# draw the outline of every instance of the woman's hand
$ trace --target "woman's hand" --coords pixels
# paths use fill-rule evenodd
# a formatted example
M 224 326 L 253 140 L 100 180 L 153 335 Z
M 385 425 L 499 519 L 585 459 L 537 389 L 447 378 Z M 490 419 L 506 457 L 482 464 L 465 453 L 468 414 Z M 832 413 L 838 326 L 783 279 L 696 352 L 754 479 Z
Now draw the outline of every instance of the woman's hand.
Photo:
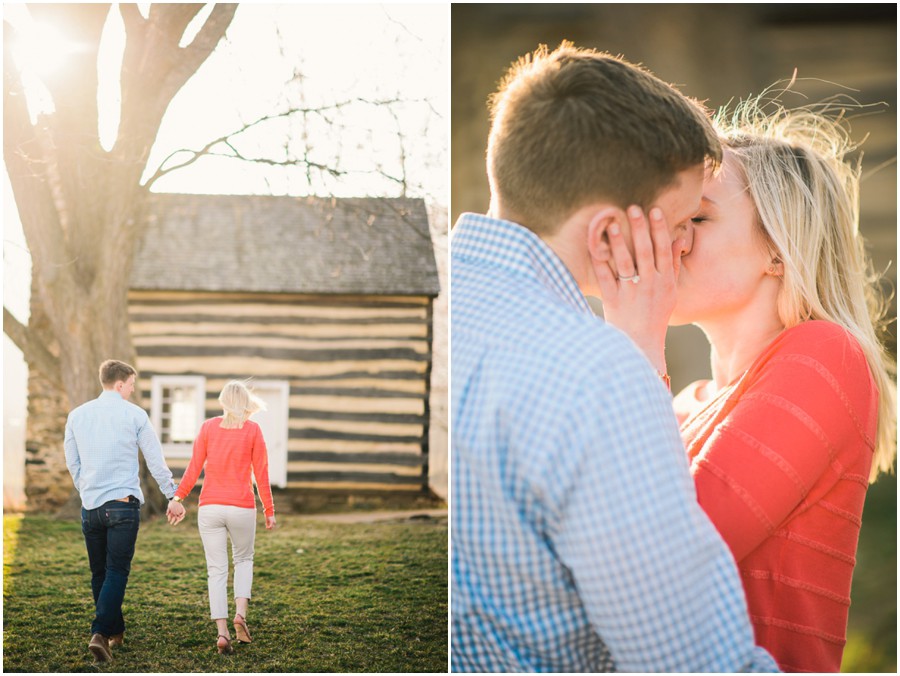
M 173 499 L 168 504 L 166 514 L 168 522 L 170 525 L 174 526 L 181 522 L 186 516 L 186 509 L 182 503 Z
M 267 530 L 270 530 L 274 528 L 276 524 L 276 520 L 274 516 L 275 515 L 271 516 L 266 516 L 266 522 L 265 526 Z
M 654 367 L 661 373 L 666 373 L 664 350 L 668 321 L 676 303 L 676 284 L 680 263 L 680 253 L 685 244 L 682 239 L 672 243 L 670 233 L 662 211 L 657 207 L 650 209 L 650 225 L 638 206 L 630 206 L 627 211 L 634 245 L 634 256 L 629 252 L 620 228 L 616 225 L 610 226 L 609 233 L 610 249 L 618 274 L 614 274 L 608 263 L 598 263 L 595 268 L 602 295 L 604 316 L 607 321 L 627 334 L 644 353 Z

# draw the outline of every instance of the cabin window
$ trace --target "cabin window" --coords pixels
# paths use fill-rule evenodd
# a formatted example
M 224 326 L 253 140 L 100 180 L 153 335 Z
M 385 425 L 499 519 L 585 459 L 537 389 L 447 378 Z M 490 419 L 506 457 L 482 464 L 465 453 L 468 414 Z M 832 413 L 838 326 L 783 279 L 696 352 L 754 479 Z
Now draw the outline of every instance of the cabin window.
M 151 419 L 159 437 L 166 457 L 190 457 L 194 439 L 205 417 L 206 379 L 200 376 L 153 376 L 151 380 Z

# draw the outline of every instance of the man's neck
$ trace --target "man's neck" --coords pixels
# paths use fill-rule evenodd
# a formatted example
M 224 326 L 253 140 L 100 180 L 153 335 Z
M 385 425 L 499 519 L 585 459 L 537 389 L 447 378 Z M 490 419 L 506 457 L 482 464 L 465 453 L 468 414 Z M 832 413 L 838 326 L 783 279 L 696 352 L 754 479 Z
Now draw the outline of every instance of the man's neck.
M 551 234 L 535 233 L 560 259 L 572 275 L 582 293 L 586 296 L 600 297 L 599 287 L 591 267 L 590 256 L 587 247 L 587 237 L 588 223 L 598 207 L 595 204 L 575 211 L 566 221 L 556 227 L 550 226 Z M 506 209 L 496 195 L 492 195 L 491 203 L 487 215 L 492 218 L 509 221 L 527 227 L 517 215 Z
M 554 229 L 552 234 L 539 235 L 544 242 L 554 251 L 571 273 L 583 295 L 600 298 L 601 294 L 591 263 L 591 257 L 588 247 L 588 226 L 597 208 L 593 205 L 581 209 L 572 214 L 566 221 Z
M 588 261 L 585 254 L 584 245 L 578 238 L 571 236 L 571 232 L 558 231 L 552 235 L 539 236 L 544 242 L 560 259 L 572 275 L 580 289 L 586 295 L 594 295 L 585 292 L 586 285 L 585 281 L 588 277 L 586 269 Z

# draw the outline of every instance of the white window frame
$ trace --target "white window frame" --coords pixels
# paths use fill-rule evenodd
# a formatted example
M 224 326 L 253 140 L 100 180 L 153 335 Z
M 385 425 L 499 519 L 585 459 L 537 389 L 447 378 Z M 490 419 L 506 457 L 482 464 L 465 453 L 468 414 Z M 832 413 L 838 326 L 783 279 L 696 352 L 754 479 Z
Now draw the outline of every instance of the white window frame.
M 195 392 L 194 402 L 196 407 L 196 418 L 197 422 L 194 436 L 199 430 L 200 426 L 206 418 L 206 377 L 200 376 L 157 375 L 151 377 L 151 421 L 160 439 L 163 439 L 163 428 L 162 411 L 163 399 L 162 394 L 164 388 L 181 386 L 194 388 Z M 164 455 L 168 458 L 190 458 L 192 454 L 194 437 L 188 442 L 174 442 L 162 443 Z
M 277 415 L 278 428 L 276 432 L 277 438 L 272 437 L 271 431 L 263 430 L 268 450 L 268 458 L 270 486 L 282 488 L 287 487 L 289 430 L 290 414 L 290 384 L 288 380 L 275 379 L 271 380 L 253 380 L 250 387 L 254 390 L 272 390 L 277 391 L 283 404 L 279 412 L 269 411 L 270 414 Z

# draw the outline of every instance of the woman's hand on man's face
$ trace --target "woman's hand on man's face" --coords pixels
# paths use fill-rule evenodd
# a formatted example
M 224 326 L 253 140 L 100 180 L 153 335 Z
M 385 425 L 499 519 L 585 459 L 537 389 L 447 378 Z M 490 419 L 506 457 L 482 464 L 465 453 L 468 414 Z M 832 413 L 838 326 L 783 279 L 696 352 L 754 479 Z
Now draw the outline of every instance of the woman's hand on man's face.
M 653 365 L 660 371 L 665 372 L 664 346 L 668 321 L 676 303 L 676 284 L 680 263 L 680 254 L 686 243 L 679 239 L 674 243 L 661 208 L 651 208 L 649 224 L 644 212 L 638 206 L 632 206 L 626 211 L 634 247 L 634 255 L 629 251 L 621 225 L 615 224 L 609 227 L 610 250 L 616 273 L 609 263 L 597 263 L 595 270 L 601 292 L 605 319 L 628 335 L 642 350 Z

